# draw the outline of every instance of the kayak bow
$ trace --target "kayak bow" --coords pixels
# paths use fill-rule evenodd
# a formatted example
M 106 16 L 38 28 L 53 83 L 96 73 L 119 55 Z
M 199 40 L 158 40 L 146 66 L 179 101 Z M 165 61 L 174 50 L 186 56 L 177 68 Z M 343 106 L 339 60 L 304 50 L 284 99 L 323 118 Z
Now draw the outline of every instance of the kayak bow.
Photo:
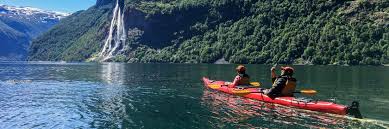
M 278 97 L 274 99 L 272 99 L 266 95 L 258 91 L 258 88 L 248 88 L 244 89 L 244 94 L 238 92 L 243 89 L 228 88 L 225 84 L 225 81 L 219 81 L 209 80 L 208 78 L 204 77 L 203 76 L 203 81 L 206 87 L 216 90 L 224 92 L 229 94 L 238 95 L 244 97 L 261 101 L 269 103 L 273 103 L 282 105 L 292 107 L 309 110 L 327 113 L 343 115 L 350 115 L 355 117 L 356 118 L 362 118 L 362 116 L 359 110 L 359 103 L 355 101 L 354 102 L 353 101 L 351 106 L 347 106 L 331 102 L 321 101 L 314 100 L 300 99 L 293 97 Z

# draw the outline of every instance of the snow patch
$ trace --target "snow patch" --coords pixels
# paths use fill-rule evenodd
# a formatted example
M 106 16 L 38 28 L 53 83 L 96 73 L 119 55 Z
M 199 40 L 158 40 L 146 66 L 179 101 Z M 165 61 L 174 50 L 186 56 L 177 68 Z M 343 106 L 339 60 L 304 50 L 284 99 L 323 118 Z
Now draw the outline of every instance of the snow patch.
M 60 12 L 52 11 L 43 10 L 38 8 L 28 7 L 20 7 L 4 5 L 0 5 L 1 14 L 4 14 L 18 16 L 24 16 L 41 15 L 47 15 L 48 18 L 57 19 L 61 19 L 70 15 L 69 13 Z

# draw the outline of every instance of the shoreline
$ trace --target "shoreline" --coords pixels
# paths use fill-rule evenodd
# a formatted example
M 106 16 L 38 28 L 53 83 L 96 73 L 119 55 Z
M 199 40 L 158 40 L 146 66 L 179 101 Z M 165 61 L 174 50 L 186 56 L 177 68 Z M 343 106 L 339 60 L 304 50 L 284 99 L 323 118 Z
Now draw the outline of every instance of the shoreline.
M 35 64 L 33 63 L 40 64 L 65 64 L 70 63 L 68 64 L 77 63 L 95 63 L 99 64 L 108 63 L 116 63 L 133 64 L 131 63 L 138 64 L 230 64 L 234 65 L 234 63 L 230 63 L 224 60 L 222 60 L 218 59 L 220 60 L 213 62 L 215 63 L 170 63 L 150 62 L 146 63 L 138 62 L 104 62 L 86 61 L 7 61 L 1 60 L 0 63 L 28 63 Z M 296 63 L 294 64 L 276 64 L 279 65 L 285 65 L 304 66 L 385 66 L 385 67 L 389 66 L 389 64 L 371 65 L 360 65 L 338 64 L 334 64 L 320 65 L 308 63 L 309 64 L 300 63 Z M 242 64 L 245 65 L 275 65 L 273 64 Z M 238 65 L 237 63 L 236 65 Z

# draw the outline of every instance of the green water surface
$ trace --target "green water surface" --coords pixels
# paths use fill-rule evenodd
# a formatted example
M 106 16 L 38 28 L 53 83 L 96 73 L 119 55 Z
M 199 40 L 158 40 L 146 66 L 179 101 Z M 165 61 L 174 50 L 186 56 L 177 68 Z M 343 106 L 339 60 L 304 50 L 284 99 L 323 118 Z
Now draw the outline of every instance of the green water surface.
M 255 101 L 210 90 L 205 88 L 201 79 L 204 75 L 212 79 L 232 81 L 235 75 L 234 69 L 237 65 L 187 64 L 160 64 L 88 63 L 23 62 L 0 62 L 0 128 L 4 129 L 15 128 L 126 128 L 167 129 L 202 128 L 206 129 L 213 128 L 345 128 L 388 128 L 389 114 L 389 67 L 379 66 L 294 66 L 299 89 L 310 88 L 319 92 L 314 98 L 348 105 L 355 100 L 360 102 L 360 109 L 365 119 L 361 120 L 356 120 L 350 117 L 340 116 L 308 111 Z M 252 81 L 260 81 L 265 88 L 270 87 L 270 65 L 247 65 Z

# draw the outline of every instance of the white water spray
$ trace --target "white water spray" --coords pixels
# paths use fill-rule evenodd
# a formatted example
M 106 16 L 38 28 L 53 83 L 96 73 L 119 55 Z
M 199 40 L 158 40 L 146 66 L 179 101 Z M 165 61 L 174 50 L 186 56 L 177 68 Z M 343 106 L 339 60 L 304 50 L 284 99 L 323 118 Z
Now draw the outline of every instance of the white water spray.
M 127 48 L 126 40 L 127 38 L 124 26 L 124 11 L 123 13 L 119 5 L 119 0 L 117 0 L 116 5 L 113 11 L 113 16 L 110 27 L 108 36 L 102 49 L 100 53 L 99 54 L 99 60 L 101 61 L 105 61 L 115 56 L 115 55 L 123 53 Z

